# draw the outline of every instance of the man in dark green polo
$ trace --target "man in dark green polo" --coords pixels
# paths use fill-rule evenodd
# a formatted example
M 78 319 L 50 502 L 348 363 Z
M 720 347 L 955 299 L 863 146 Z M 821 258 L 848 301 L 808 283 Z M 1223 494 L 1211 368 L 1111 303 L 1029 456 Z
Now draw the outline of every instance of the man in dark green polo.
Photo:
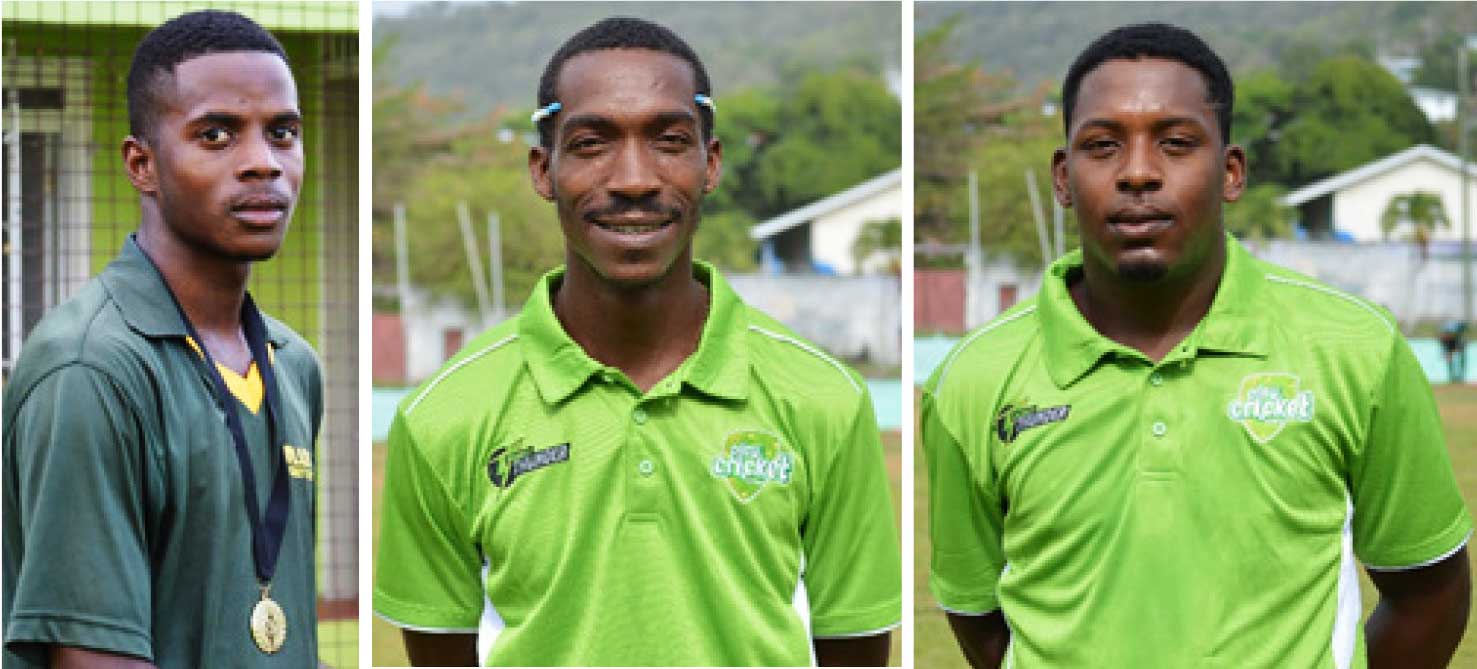
M 316 661 L 312 450 L 322 415 L 320 366 L 304 339 L 259 312 L 245 289 L 252 263 L 272 257 L 284 237 L 304 172 L 298 99 L 284 52 L 274 37 L 243 16 L 222 12 L 196 12 L 176 18 L 148 34 L 137 48 L 128 83 L 131 134 L 121 148 L 127 174 L 140 195 L 141 223 L 104 271 L 41 321 L 25 343 L 4 398 L 4 667 L 313 667 Z

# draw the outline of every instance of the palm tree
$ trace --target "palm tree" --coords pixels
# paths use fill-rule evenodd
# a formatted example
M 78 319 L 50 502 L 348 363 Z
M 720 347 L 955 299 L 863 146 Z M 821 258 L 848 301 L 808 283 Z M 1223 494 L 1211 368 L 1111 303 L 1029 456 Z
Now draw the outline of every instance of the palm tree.
M 1407 223 L 1411 226 L 1410 238 L 1417 246 L 1422 261 L 1427 260 L 1429 242 L 1436 228 L 1449 227 L 1449 221 L 1440 195 L 1436 193 L 1419 191 L 1392 197 L 1381 216 L 1381 228 L 1386 241 L 1395 229 Z

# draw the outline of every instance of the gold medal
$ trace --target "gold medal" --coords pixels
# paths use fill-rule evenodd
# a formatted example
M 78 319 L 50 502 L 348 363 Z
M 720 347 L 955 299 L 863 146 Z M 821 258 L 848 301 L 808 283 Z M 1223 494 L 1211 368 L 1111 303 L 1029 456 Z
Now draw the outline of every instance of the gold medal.
M 250 622 L 252 637 L 259 649 L 268 654 L 276 653 L 284 644 L 287 632 L 285 614 L 281 606 L 269 596 L 270 583 L 261 587 L 261 598 L 252 611 Z

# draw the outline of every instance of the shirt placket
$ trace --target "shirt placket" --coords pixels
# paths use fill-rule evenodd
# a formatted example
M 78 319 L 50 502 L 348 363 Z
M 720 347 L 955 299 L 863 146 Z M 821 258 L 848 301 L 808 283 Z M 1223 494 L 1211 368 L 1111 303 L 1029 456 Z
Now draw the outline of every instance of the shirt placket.
M 1144 473 L 1160 475 L 1177 475 L 1182 469 L 1183 449 L 1190 446 L 1184 439 L 1188 433 L 1183 409 L 1185 385 L 1183 381 L 1192 349 L 1187 345 L 1181 344 L 1157 364 L 1146 366 L 1139 382 L 1141 405 L 1138 421 L 1132 428 L 1140 444 L 1140 468 Z

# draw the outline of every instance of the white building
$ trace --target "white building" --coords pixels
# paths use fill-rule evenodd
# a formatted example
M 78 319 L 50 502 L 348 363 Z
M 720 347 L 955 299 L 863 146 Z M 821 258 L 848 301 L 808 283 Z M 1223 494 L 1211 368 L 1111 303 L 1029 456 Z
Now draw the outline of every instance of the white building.
M 767 267 L 774 269 L 781 264 L 786 272 L 813 272 L 849 275 L 884 271 L 897 260 L 899 249 L 889 253 L 873 253 L 858 266 L 853 253 L 854 244 L 865 225 L 872 221 L 904 220 L 901 170 L 893 170 L 843 191 L 770 219 L 752 227 L 749 232 L 749 237 L 761 243 L 761 254 Z
M 1441 199 L 1450 225 L 1435 230 L 1431 240 L 1437 243 L 1461 241 L 1461 197 L 1460 160 L 1455 154 L 1428 145 L 1417 145 L 1386 157 L 1310 184 L 1283 197 L 1281 203 L 1298 209 L 1300 225 L 1311 239 L 1337 238 L 1360 242 L 1383 241 L 1385 237 L 1381 225 L 1381 217 L 1392 198 L 1417 192 L 1436 193 Z M 1477 236 L 1477 165 L 1469 163 L 1468 205 L 1474 231 Z M 1398 228 L 1390 236 L 1391 241 L 1406 239 L 1410 230 Z

